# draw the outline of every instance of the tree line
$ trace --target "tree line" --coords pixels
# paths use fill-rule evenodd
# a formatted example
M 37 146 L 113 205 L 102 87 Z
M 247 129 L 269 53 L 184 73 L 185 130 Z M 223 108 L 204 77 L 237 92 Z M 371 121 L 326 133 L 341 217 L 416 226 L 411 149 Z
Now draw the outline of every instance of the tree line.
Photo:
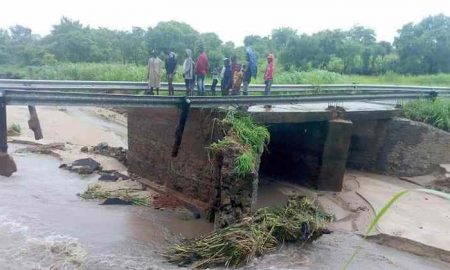
M 289 27 L 274 29 L 269 36 L 250 35 L 245 37 L 244 44 L 252 47 L 259 57 L 260 63 L 264 62 L 266 54 L 275 53 L 278 67 L 287 70 L 303 70 L 322 69 L 345 74 L 377 75 L 391 71 L 403 74 L 425 74 L 450 73 L 450 17 L 441 14 L 425 18 L 419 23 L 408 23 L 399 30 L 393 42 L 377 41 L 375 31 L 362 26 L 356 26 L 348 30 L 325 30 L 310 35 L 301 33 Z M 132 63 L 138 65 L 146 65 L 150 52 L 155 50 L 161 53 L 166 49 L 171 49 L 182 59 L 185 48 L 194 48 L 202 43 L 208 55 L 211 67 L 221 66 L 223 58 L 235 55 L 243 61 L 245 57 L 245 46 L 237 46 L 232 42 L 223 42 L 216 33 L 200 33 L 186 23 L 174 21 L 160 22 L 154 27 L 147 28 L 133 27 L 131 31 L 121 31 L 85 26 L 78 21 L 63 17 L 58 24 L 53 26 L 51 33 L 43 37 L 32 33 L 31 29 L 18 24 L 7 29 L 0 29 L 0 65 L 32 66 L 51 65 L 61 62 L 85 62 Z

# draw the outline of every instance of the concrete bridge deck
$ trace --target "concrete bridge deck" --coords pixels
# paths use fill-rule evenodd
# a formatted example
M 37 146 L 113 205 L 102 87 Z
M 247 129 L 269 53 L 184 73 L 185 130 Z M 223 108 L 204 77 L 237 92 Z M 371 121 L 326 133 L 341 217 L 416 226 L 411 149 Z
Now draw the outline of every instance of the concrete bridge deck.
M 326 121 L 331 120 L 336 117 L 335 109 L 339 108 L 343 118 L 350 120 L 365 120 L 386 119 L 400 115 L 401 112 L 396 103 L 396 101 L 387 101 L 380 103 L 369 101 L 349 101 L 335 104 L 331 103 L 315 103 L 279 105 L 274 105 L 269 109 L 262 105 L 252 106 L 247 109 L 252 114 L 256 121 L 262 124 L 271 123 L 296 123 L 316 121 Z

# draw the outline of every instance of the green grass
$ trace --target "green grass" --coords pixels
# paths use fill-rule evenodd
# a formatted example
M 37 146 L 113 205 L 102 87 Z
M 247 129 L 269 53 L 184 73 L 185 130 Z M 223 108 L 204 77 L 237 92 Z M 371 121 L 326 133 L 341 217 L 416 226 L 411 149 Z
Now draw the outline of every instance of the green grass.
M 8 136 L 17 136 L 21 135 L 21 126 L 18 124 L 14 124 L 15 123 L 11 124 L 8 128 L 7 133 Z
M 146 81 L 147 75 L 147 67 L 130 64 L 110 63 L 59 63 L 54 65 L 40 66 L 0 66 L 0 77 L 6 78 L 25 79 L 73 80 L 125 81 Z M 274 84 L 347 84 L 351 83 L 370 84 L 388 84 L 436 86 L 446 86 L 450 87 L 450 74 L 421 75 L 417 76 L 402 75 L 391 72 L 377 76 L 348 75 L 344 75 L 324 70 L 300 71 L 284 71 L 279 67 L 275 74 Z M 258 76 L 252 83 L 263 83 L 263 76 L 264 70 L 260 69 Z M 180 73 L 181 69 L 179 65 L 177 74 L 174 80 L 177 82 L 184 82 Z M 207 77 L 207 82 L 211 82 L 211 78 Z
M 257 156 L 261 154 L 266 146 L 270 139 L 270 134 L 266 127 L 257 125 L 248 114 L 240 112 L 228 112 L 225 118 L 221 122 L 222 126 L 228 127 L 229 129 L 226 134 L 225 138 L 214 143 L 210 147 L 211 150 L 216 151 L 223 149 L 232 145 L 238 145 L 241 150 L 241 154 L 235 159 L 235 172 L 239 177 L 243 177 L 256 170 L 257 162 Z
M 429 124 L 446 131 L 450 131 L 450 99 L 439 99 L 433 100 L 424 99 L 422 100 L 417 100 L 406 103 L 403 107 L 403 114 L 405 117 L 415 121 L 423 122 Z
M 287 242 L 305 242 L 319 236 L 328 223 L 331 222 L 331 217 L 319 209 L 313 201 L 307 198 L 303 198 L 296 197 L 290 199 L 288 205 L 283 207 L 268 207 L 260 209 L 253 215 L 246 218 L 241 222 L 216 231 L 202 237 L 181 243 L 173 246 L 166 250 L 164 256 L 171 262 L 181 266 L 185 266 L 190 265 L 191 268 L 207 268 L 215 266 L 235 267 L 249 262 L 252 258 L 276 251 L 282 245 Z

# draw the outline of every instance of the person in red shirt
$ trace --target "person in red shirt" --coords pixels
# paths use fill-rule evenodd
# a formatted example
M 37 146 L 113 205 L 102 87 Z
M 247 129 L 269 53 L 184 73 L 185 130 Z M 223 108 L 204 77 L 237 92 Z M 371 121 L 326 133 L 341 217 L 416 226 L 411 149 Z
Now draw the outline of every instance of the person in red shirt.
M 265 86 L 265 95 L 271 95 L 271 88 L 273 81 L 274 69 L 274 57 L 272 53 L 270 53 L 267 57 L 267 65 L 264 76 Z
M 202 97 L 205 93 L 204 80 L 208 72 L 208 67 L 209 65 L 207 56 L 202 45 L 199 45 L 197 49 L 199 54 L 195 67 L 195 71 L 197 83 L 197 87 L 198 95 Z

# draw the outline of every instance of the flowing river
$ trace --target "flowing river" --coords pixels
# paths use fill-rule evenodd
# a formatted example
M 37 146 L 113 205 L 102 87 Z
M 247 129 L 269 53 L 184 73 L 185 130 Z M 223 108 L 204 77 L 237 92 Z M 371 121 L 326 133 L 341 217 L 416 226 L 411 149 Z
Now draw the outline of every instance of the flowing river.
M 176 240 L 179 235 L 186 237 L 194 237 L 212 230 L 211 224 L 201 220 L 182 220 L 174 212 L 158 210 L 146 207 L 114 205 L 100 205 L 97 201 L 85 201 L 76 195 L 85 190 L 89 182 L 95 180 L 97 176 L 83 177 L 58 168 L 61 161 L 54 157 L 43 155 L 13 153 L 16 149 L 24 146 L 12 144 L 9 148 L 20 170 L 10 178 L 0 177 L 0 269 L 179 269 L 179 267 L 167 263 L 160 254 L 166 244 Z M 325 235 L 312 244 L 302 245 L 288 245 L 277 252 L 255 260 L 244 268 L 249 269 L 340 269 L 361 242 L 361 238 L 353 234 L 335 232 L 329 235 Z M 417 256 L 372 243 L 366 242 L 360 254 L 350 269 L 448 269 L 448 264 Z M 84 118 L 90 123 L 97 121 L 99 126 L 108 130 L 109 125 L 101 125 L 108 120 L 83 113 L 77 113 L 76 118 Z

